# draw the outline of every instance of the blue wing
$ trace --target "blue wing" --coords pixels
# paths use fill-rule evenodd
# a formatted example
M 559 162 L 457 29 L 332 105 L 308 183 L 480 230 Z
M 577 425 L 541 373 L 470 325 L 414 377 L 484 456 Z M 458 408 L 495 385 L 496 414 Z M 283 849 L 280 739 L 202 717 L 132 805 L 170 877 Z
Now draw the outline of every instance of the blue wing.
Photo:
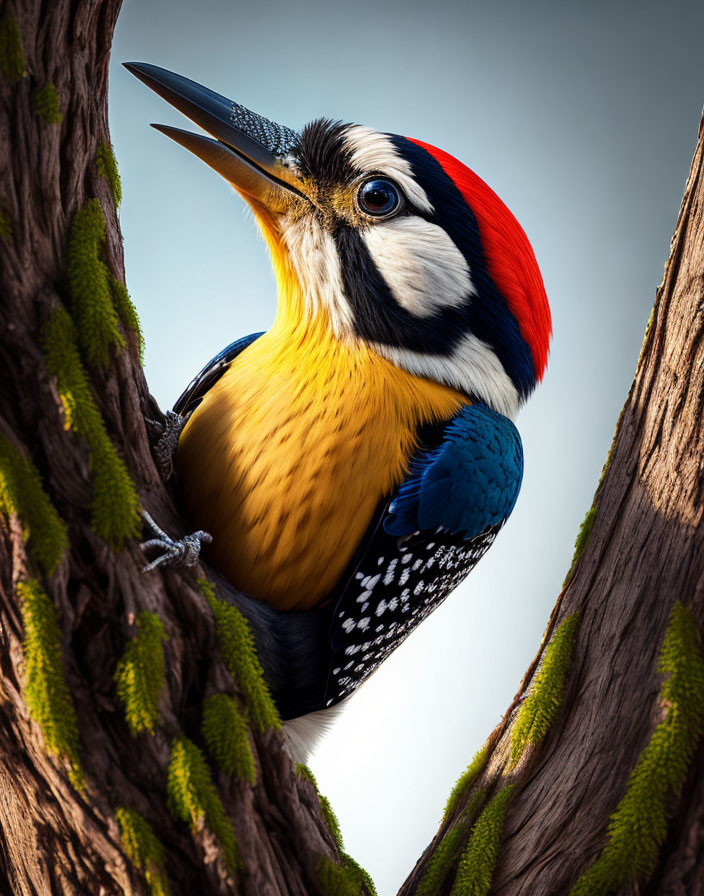
M 173 410 L 181 416 L 185 416 L 196 408 L 200 403 L 205 395 L 227 370 L 231 362 L 246 348 L 262 335 L 262 333 L 255 333 L 235 341 L 225 348 L 217 355 L 198 373 L 175 403 Z
M 517 430 L 509 419 L 482 404 L 473 404 L 462 409 L 451 422 L 439 447 L 416 456 L 412 462 L 409 474 L 391 503 L 383 527 L 391 534 L 401 536 L 424 530 L 432 531 L 440 527 L 467 540 L 480 534 L 488 527 L 500 524 L 510 515 L 518 496 L 523 475 L 523 457 L 521 440 Z
M 522 479 L 523 457 L 520 437 L 512 422 L 481 403 L 463 408 L 444 429 L 439 446 L 417 453 L 411 464 L 409 474 L 394 497 L 381 510 L 337 591 L 332 608 L 330 635 L 331 655 L 324 698 L 315 708 L 334 705 L 357 688 L 434 608 L 464 579 L 492 543 L 515 505 Z

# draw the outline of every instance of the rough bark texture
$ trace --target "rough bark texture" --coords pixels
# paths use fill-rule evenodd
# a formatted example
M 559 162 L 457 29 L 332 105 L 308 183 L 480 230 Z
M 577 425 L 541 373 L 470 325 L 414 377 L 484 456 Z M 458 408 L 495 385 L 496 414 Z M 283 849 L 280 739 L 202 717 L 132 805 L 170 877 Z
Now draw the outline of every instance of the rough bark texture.
M 90 530 L 91 471 L 86 440 L 67 430 L 55 378 L 48 373 L 40 333 L 57 307 L 70 307 L 66 254 L 73 220 L 91 198 L 99 199 L 107 224 L 107 242 L 101 256 L 113 276 L 124 283 L 123 253 L 114 199 L 108 182 L 95 165 L 99 144 L 108 143 L 107 90 L 109 52 L 120 0 L 15 0 L 0 4 L 0 299 L 2 305 L 0 433 L 36 466 L 49 497 L 68 527 L 70 545 L 54 574 L 44 575 L 27 551 L 20 522 L 13 513 L 0 518 L 0 891 L 4 894 L 94 894 L 146 893 L 145 878 L 124 853 L 114 812 L 119 805 L 137 808 L 163 843 L 172 893 L 310 894 L 319 892 L 317 869 L 320 857 L 339 858 L 312 784 L 295 772 L 278 731 L 250 732 L 258 774 L 254 787 L 223 775 L 215 779 L 225 811 L 232 822 L 242 862 L 235 881 L 206 827 L 193 833 L 167 810 L 166 782 L 172 739 L 184 733 L 198 742 L 203 698 L 212 692 L 240 693 L 218 654 L 213 618 L 193 572 L 140 573 L 144 559 L 134 538 L 116 553 Z M 17 583 L 38 578 L 59 612 L 68 682 L 77 712 L 85 789 L 82 793 L 69 782 L 66 762 L 46 754 L 41 733 L 24 701 L 23 629 Z M 161 418 L 143 377 L 134 334 L 121 330 L 128 344 L 104 370 L 85 364 L 108 434 L 127 464 L 143 506 L 174 534 L 187 531 L 153 462 L 144 417 Z M 135 629 L 135 615 L 144 609 L 158 614 L 166 631 L 166 687 L 160 699 L 160 719 L 154 734 L 131 735 L 113 681 L 116 665 Z M 38 112 L 37 91 L 50 82 L 56 87 L 62 117 Z M 17 23 L 24 62 L 13 51 Z
M 503 825 L 497 861 L 489 889 L 469 890 L 507 896 L 566 895 L 598 856 L 607 841 L 607 822 L 626 792 L 629 776 L 667 707 L 659 697 L 663 676 L 657 672 L 658 658 L 673 607 L 678 600 L 689 610 L 699 632 L 704 632 L 704 530 L 702 526 L 704 473 L 704 131 L 702 126 L 667 263 L 632 386 L 621 415 L 607 466 L 595 497 L 587 545 L 571 571 L 554 610 L 540 651 L 499 727 L 489 736 L 487 764 L 454 808 L 401 890 L 401 894 L 416 893 L 445 834 L 457 824 L 463 809 L 480 787 L 490 795 L 509 782 L 517 786 Z M 615 886 L 610 892 L 697 896 L 704 893 L 704 746 L 700 739 L 680 796 L 669 794 L 667 837 L 658 853 L 655 871 Z M 560 711 L 542 744 L 530 748 L 513 769 L 509 760 L 511 732 L 550 639 L 560 623 L 577 610 L 581 614 Z M 451 893 L 459 858 L 458 853 L 437 893 Z
M 0 299 L 2 306 L 0 442 L 32 463 L 68 531 L 69 546 L 55 570 L 44 571 L 21 513 L 5 511 L 0 522 L 0 893 L 22 894 L 147 893 L 147 879 L 126 852 L 115 814 L 120 806 L 138 810 L 163 844 L 171 893 L 313 894 L 362 892 L 320 879 L 320 857 L 340 862 L 340 853 L 311 783 L 292 768 L 278 731 L 249 730 L 258 775 L 253 785 L 222 774 L 214 778 L 242 860 L 234 877 L 208 824 L 190 829 L 169 812 L 166 783 L 173 740 L 184 734 L 199 744 L 203 699 L 214 692 L 243 696 L 219 655 L 212 613 L 193 572 L 141 575 L 142 558 L 134 538 L 115 552 L 91 529 L 92 463 L 87 441 L 69 430 L 57 382 L 48 369 L 40 333 L 59 307 L 71 309 L 67 251 L 75 216 L 97 197 L 106 217 L 106 244 L 100 256 L 118 282 L 125 279 L 114 195 L 95 161 L 101 144 L 107 143 L 107 59 L 120 0 L 7 0 L 0 4 Z M 704 178 L 701 134 L 667 266 L 635 379 L 618 427 L 608 469 L 597 492 L 590 536 L 555 607 L 541 650 L 504 719 L 487 741 L 488 757 L 457 797 L 442 828 L 402 888 L 402 894 L 417 893 L 566 894 L 606 844 L 607 821 L 622 799 L 631 772 L 665 712 L 658 658 L 672 609 L 679 600 L 704 631 L 704 532 L 702 528 L 704 352 Z M 107 367 L 85 364 L 109 437 L 127 464 L 143 506 L 174 534 L 188 530 L 152 460 L 145 418 L 161 418 L 142 375 L 134 334 L 121 327 L 127 348 L 112 351 Z M 67 760 L 48 755 L 42 730 L 28 710 L 21 587 L 28 580 L 38 580 L 58 611 L 68 684 L 77 713 L 84 790 L 72 784 Z M 679 797 L 669 793 L 667 837 L 646 880 L 619 885 L 623 893 L 704 894 L 704 756 L 700 742 Z M 157 614 L 165 629 L 166 680 L 154 733 L 131 734 L 115 690 L 114 669 L 136 631 L 135 618 L 144 610 Z M 475 889 L 460 889 L 454 878 L 483 805 L 506 784 L 513 785 L 504 820 L 491 828 L 498 856 Z M 541 664 L 557 666 L 552 703 L 560 708 L 544 738 L 529 737 L 512 764 L 516 724 Z M 462 830 L 438 883 L 428 889 L 428 875 L 441 840 L 464 820 Z M 578 619 L 564 669 L 546 645 L 567 618 Z M 16 21 L 24 59 L 12 55 Z M 53 106 L 47 84 L 55 86 L 62 120 Z M 487 865 L 484 846 L 477 861 Z

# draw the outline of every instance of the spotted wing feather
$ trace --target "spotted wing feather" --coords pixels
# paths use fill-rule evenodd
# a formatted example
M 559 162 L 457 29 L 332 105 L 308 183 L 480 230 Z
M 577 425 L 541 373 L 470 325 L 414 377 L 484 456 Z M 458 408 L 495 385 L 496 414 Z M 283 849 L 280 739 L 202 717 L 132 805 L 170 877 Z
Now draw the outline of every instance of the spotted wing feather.
M 433 609 L 466 577 L 490 546 L 515 505 L 522 478 L 523 458 L 520 438 L 511 421 L 480 403 L 464 408 L 446 428 L 440 446 L 415 456 L 408 476 L 392 500 L 382 510 L 364 546 L 340 590 L 332 614 L 330 635 L 331 655 L 324 704 L 332 707 L 359 686 Z

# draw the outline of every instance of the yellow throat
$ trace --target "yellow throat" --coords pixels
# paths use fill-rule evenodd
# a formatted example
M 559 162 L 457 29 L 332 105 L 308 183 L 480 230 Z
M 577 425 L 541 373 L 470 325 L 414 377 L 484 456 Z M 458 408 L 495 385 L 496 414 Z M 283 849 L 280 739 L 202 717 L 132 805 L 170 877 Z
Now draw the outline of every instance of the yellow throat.
M 178 442 L 177 469 L 191 521 L 214 536 L 206 556 L 237 588 L 282 610 L 307 609 L 320 602 L 336 584 L 363 537 L 380 500 L 400 484 L 414 448 L 418 424 L 450 418 L 468 399 L 448 387 L 411 375 L 376 354 L 361 341 L 341 341 L 333 333 L 324 311 L 311 315 L 304 302 L 300 284 L 284 250 L 275 243 L 271 245 L 280 293 L 274 326 L 239 355 L 193 413 Z

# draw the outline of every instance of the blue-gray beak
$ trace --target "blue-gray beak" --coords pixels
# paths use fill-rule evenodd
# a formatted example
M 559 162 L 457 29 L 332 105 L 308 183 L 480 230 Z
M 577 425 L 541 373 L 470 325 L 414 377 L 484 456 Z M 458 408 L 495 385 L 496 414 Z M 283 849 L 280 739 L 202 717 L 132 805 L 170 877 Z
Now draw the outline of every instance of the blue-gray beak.
M 193 81 L 154 65 L 130 62 L 124 64 L 126 69 L 213 137 L 207 137 L 177 128 L 157 124 L 151 125 L 192 152 L 229 181 L 246 198 L 257 200 L 272 210 L 284 210 L 292 199 L 292 194 L 303 195 L 292 152 L 298 144 L 299 136 L 295 131 L 271 121 Z

